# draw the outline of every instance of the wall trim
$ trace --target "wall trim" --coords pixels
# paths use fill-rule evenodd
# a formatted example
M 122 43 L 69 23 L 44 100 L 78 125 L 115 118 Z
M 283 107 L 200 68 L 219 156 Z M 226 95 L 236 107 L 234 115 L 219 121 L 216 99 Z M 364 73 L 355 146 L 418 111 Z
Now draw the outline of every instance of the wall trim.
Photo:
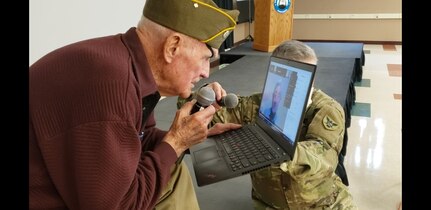
M 293 19 L 302 20 L 323 19 L 328 19 L 326 20 L 333 19 L 402 19 L 402 14 L 400 13 L 372 13 L 368 14 L 295 14 L 293 15 Z

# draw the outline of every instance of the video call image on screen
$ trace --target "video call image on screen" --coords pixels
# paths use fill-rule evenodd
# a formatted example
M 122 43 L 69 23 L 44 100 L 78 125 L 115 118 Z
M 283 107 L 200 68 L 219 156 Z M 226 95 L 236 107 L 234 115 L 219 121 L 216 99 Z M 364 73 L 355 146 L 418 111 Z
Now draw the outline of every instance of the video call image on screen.
M 310 72 L 301 70 L 293 67 L 273 62 L 271 62 L 269 72 L 266 79 L 260 111 L 268 121 L 287 137 L 293 141 L 295 138 L 304 108 L 303 108 L 306 97 L 310 83 L 310 77 L 312 76 Z

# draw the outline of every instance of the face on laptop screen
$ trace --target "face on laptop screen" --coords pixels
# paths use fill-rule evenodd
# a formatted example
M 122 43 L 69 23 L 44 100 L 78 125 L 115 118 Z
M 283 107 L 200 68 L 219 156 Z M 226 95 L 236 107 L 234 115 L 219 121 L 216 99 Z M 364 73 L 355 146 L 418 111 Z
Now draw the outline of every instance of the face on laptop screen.
M 262 102 L 259 111 L 259 116 L 262 118 L 274 128 L 280 132 L 291 141 L 294 141 L 300 124 L 302 112 L 304 111 L 304 103 L 306 103 L 308 90 L 310 86 L 312 75 L 311 71 L 302 70 L 292 66 L 288 66 L 271 60 L 269 66 L 269 71 L 266 80 L 262 98 Z M 290 142 L 292 145 L 294 142 Z

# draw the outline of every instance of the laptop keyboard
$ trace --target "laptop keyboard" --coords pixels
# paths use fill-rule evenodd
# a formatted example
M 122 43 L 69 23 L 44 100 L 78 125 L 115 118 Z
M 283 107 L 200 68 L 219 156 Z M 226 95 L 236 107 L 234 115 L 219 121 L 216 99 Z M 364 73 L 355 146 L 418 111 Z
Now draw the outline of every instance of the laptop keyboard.
M 230 165 L 233 171 L 243 169 L 271 159 L 278 158 L 279 156 L 269 145 L 269 144 L 262 139 L 259 134 L 252 130 L 247 127 L 242 127 L 244 128 L 236 130 L 233 132 L 227 132 L 219 135 L 220 139 L 218 139 L 225 151 L 230 161 Z

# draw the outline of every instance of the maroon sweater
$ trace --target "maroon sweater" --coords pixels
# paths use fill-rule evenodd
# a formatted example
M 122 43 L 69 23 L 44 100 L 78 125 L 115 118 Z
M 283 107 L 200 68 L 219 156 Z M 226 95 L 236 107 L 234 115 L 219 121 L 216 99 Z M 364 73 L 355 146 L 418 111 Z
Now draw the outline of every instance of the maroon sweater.
M 161 141 L 166 132 L 155 128 L 153 109 L 159 98 L 156 85 L 135 29 L 131 28 L 126 33 L 83 41 L 60 48 L 48 54 L 32 65 L 29 71 L 29 189 L 30 209 L 152 209 L 170 177 L 170 169 L 178 157 L 170 145 Z M 139 135 L 142 127 L 145 136 L 140 140 Z

